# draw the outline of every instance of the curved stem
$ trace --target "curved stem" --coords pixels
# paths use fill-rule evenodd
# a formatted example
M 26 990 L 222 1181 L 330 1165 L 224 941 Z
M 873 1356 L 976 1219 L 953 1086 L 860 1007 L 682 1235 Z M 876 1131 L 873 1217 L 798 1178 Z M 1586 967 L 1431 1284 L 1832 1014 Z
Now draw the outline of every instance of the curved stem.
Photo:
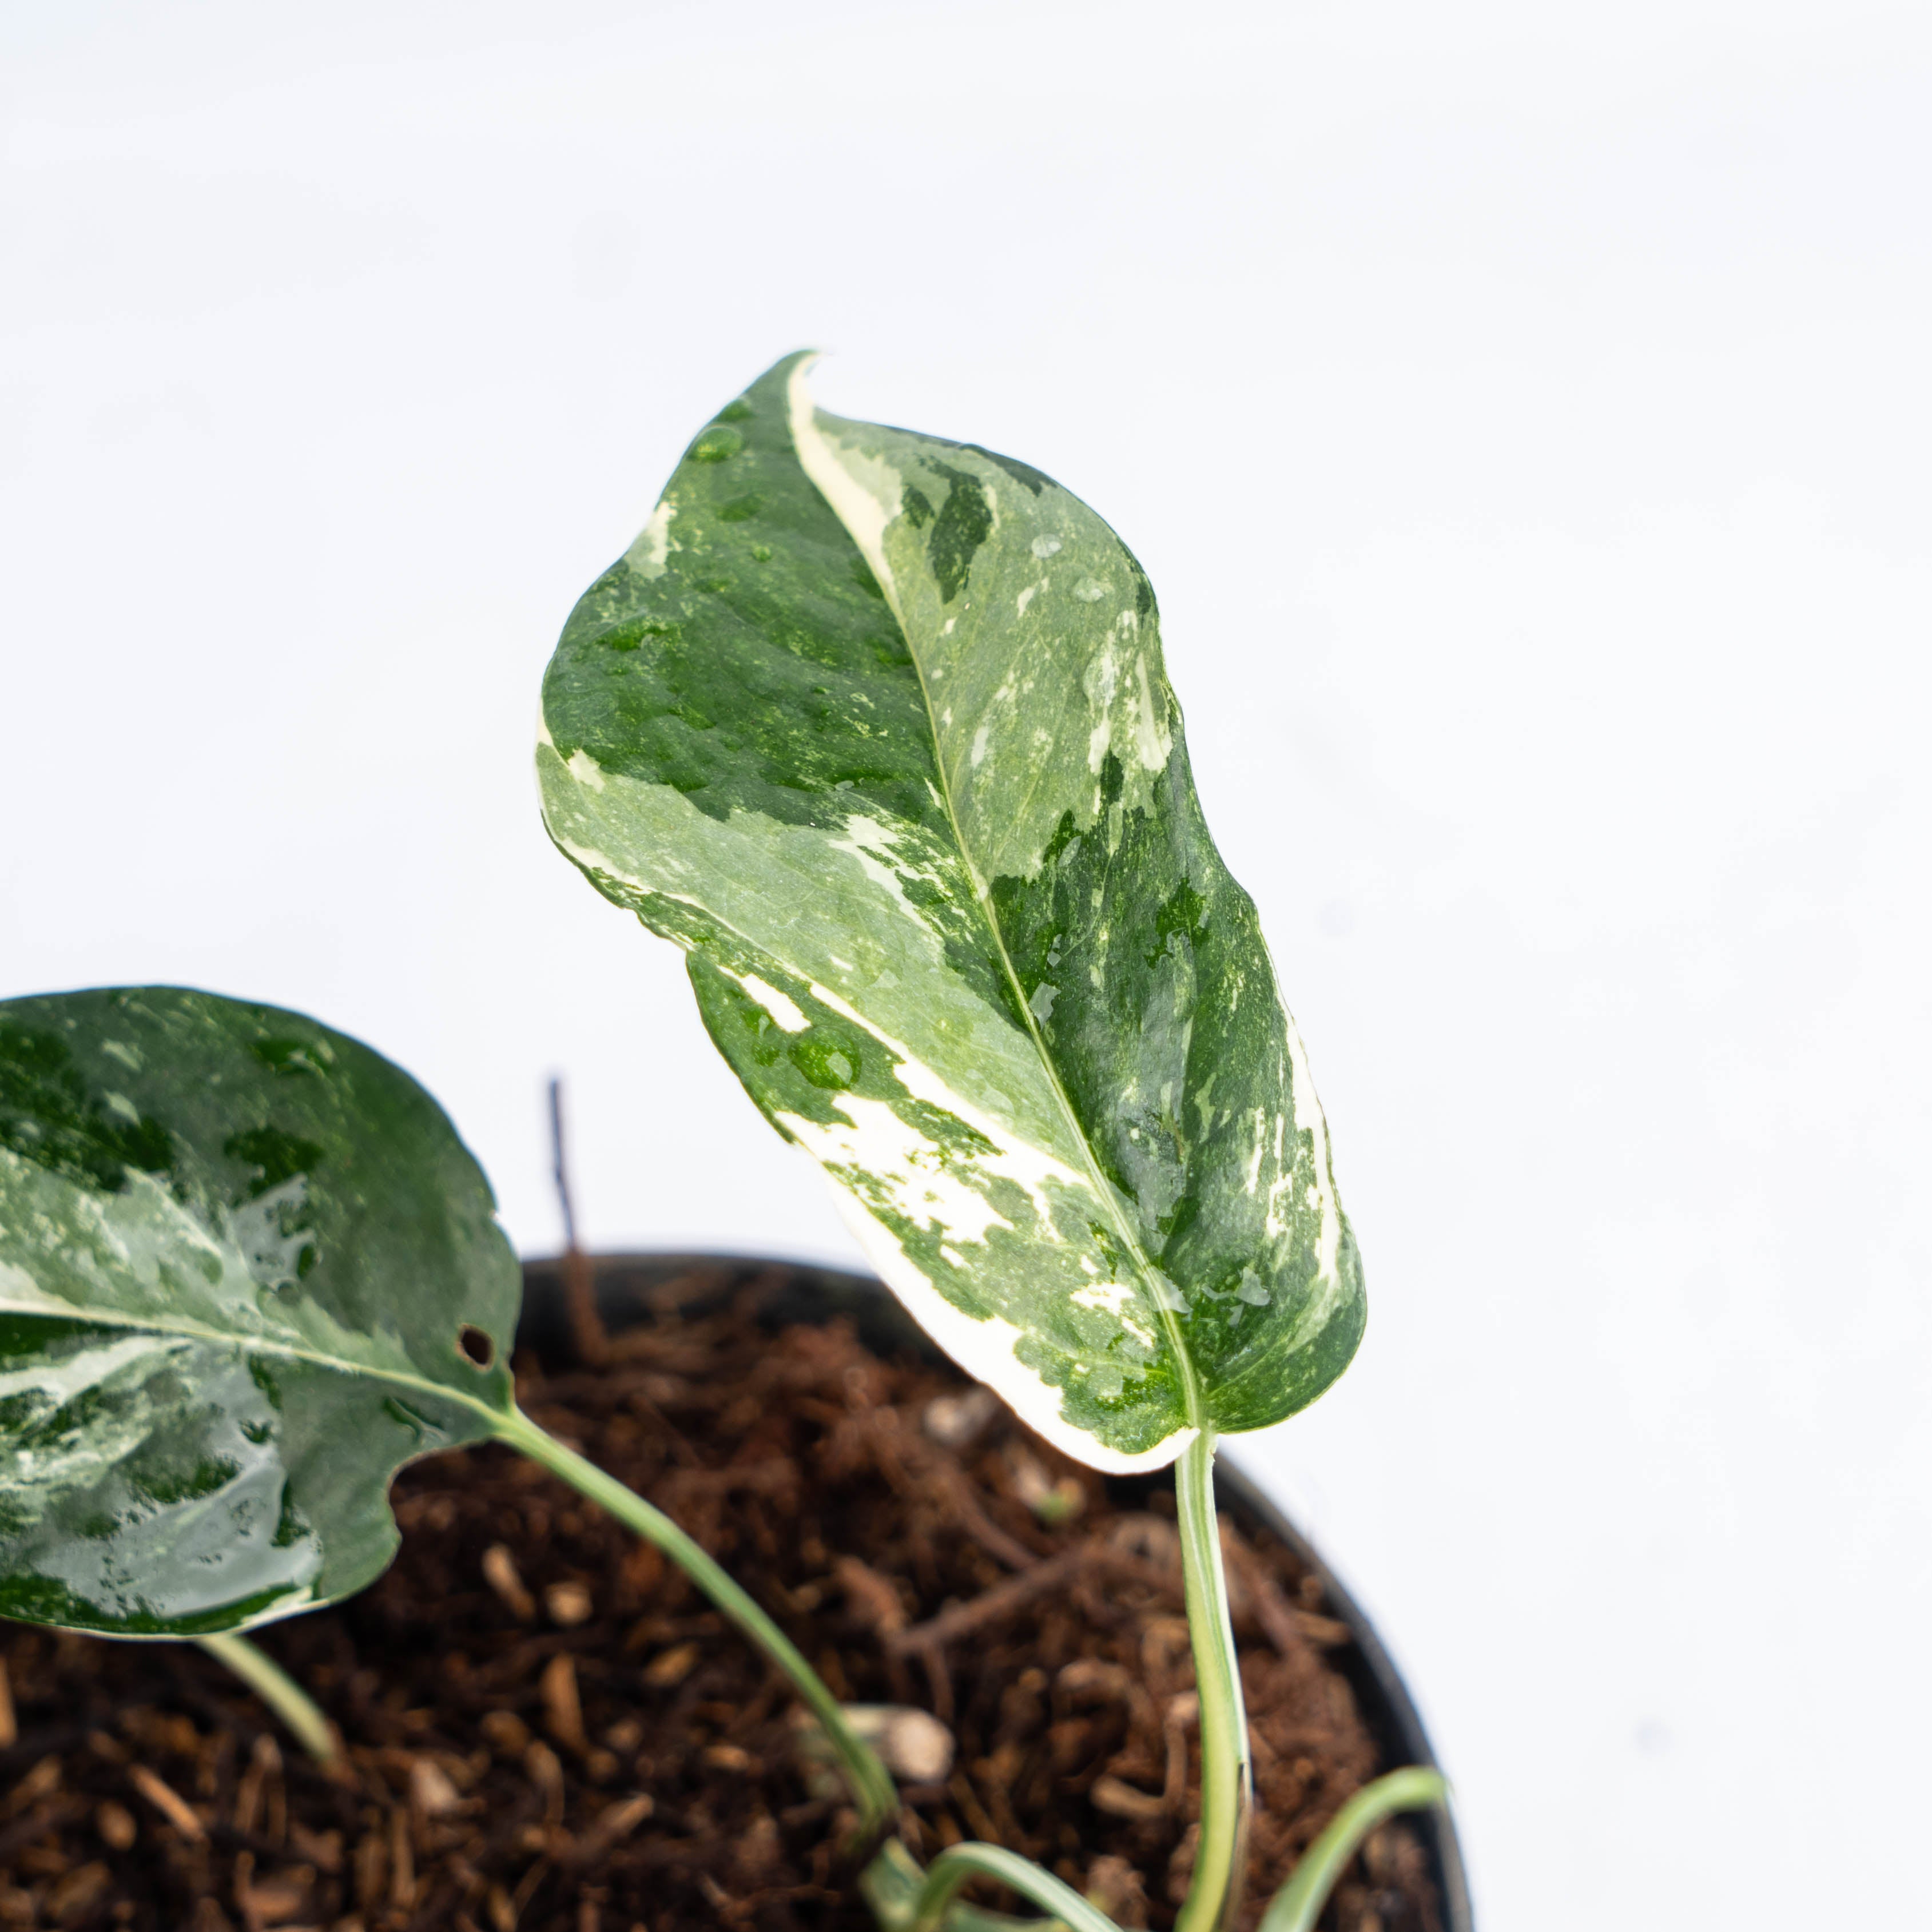
M 296 1681 L 257 1647 L 238 1634 L 224 1633 L 202 1636 L 192 1640 L 243 1681 L 267 1704 L 310 1755 L 324 1765 L 334 1763 L 340 1756 L 338 1741 L 330 1721 Z
M 1073 1932 L 1119 1932 L 1112 1921 L 1071 1887 L 1022 1856 L 992 1845 L 968 1842 L 940 1852 L 927 1873 L 904 1932 L 937 1932 L 952 1897 L 968 1880 L 976 1876 L 993 1879 L 1021 1894 Z
M 1213 1486 L 1214 1433 L 1204 1428 L 1181 1454 L 1176 1465 L 1176 1490 L 1186 1601 L 1198 1696 L 1202 1767 L 1200 1833 L 1190 1888 L 1176 1919 L 1175 1932 L 1214 1932 L 1231 1923 L 1238 1908 L 1245 1870 L 1245 1849 L 1252 1790 L 1244 1706 L 1230 1617 Z
M 891 1777 L 877 1755 L 856 1733 L 830 1689 L 770 1616 L 697 1543 L 668 1517 L 620 1482 L 546 1433 L 519 1409 L 496 1422 L 496 1432 L 502 1438 L 556 1474 L 662 1551 L 787 1676 L 824 1729 L 842 1762 L 860 1812 L 861 1837 L 869 1840 L 884 1830 L 898 1810 L 897 1793 Z
M 1288 1880 L 1270 1904 L 1258 1932 L 1310 1932 L 1332 1889 L 1352 1856 L 1372 1831 L 1395 1813 L 1446 1803 L 1448 1786 L 1440 1773 L 1431 1768 L 1411 1767 L 1386 1774 L 1354 1794 L 1304 1854 Z

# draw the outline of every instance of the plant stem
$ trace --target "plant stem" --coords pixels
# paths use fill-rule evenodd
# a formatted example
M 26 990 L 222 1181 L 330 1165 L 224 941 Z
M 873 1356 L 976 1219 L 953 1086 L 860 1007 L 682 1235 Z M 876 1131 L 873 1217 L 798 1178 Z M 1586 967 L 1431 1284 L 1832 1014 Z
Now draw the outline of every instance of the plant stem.
M 1252 1790 L 1244 1706 L 1232 1631 L 1212 1484 L 1216 1436 L 1204 1427 L 1180 1456 L 1176 1466 L 1176 1490 L 1186 1609 L 1198 1694 L 1202 1770 L 1200 1832 L 1190 1889 L 1176 1919 L 1175 1932 L 1220 1932 L 1235 1916 L 1245 1874 L 1245 1849 Z
M 1271 1901 L 1260 1924 L 1259 1932 L 1310 1932 L 1333 1887 L 1356 1850 L 1373 1829 L 1395 1813 L 1446 1802 L 1448 1785 L 1438 1772 L 1421 1767 L 1410 1767 L 1384 1775 L 1351 1797 L 1301 1858 L 1289 1880 Z
M 1112 1921 L 1071 1887 L 1018 1853 L 984 1844 L 968 1842 L 940 1852 L 926 1874 L 904 1932 L 937 1932 L 950 1900 L 964 1883 L 975 1876 L 992 1878 L 1020 1893 L 1073 1932 L 1118 1932 Z
M 193 1640 L 247 1684 L 276 1714 L 305 1750 L 320 1762 L 328 1766 L 339 1760 L 340 1747 L 334 1730 L 323 1713 L 296 1682 L 260 1649 L 238 1634 L 224 1633 L 203 1636 Z
M 496 1424 L 500 1437 L 556 1474 L 662 1551 L 785 1673 L 819 1722 L 842 1760 L 860 1814 L 860 1837 L 870 1841 L 886 1827 L 898 1808 L 896 1790 L 881 1760 L 854 1730 L 831 1691 L 771 1618 L 698 1544 L 667 1516 L 622 1484 L 546 1433 L 519 1409 Z

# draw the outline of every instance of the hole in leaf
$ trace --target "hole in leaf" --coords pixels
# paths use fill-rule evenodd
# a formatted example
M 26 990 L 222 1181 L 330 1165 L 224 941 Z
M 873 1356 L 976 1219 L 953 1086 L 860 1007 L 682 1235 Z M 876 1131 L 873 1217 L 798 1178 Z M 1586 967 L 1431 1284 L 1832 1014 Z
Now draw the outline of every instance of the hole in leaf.
M 492 1365 L 495 1357 L 495 1346 L 493 1339 L 486 1331 L 472 1324 L 465 1324 L 459 1330 L 459 1345 L 464 1355 L 478 1367 L 487 1369 Z

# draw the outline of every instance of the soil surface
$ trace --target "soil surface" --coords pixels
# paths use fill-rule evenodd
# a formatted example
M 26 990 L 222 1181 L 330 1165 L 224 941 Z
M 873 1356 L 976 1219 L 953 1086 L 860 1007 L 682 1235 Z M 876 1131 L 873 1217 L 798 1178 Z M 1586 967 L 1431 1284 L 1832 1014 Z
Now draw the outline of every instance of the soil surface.
M 350 1768 L 333 1780 L 304 1758 L 244 1689 L 191 1646 L 111 1642 L 0 1626 L 0 1927 L 384 1932 L 685 1932 L 685 1928 L 872 1932 L 836 1847 L 850 1815 L 805 1745 L 784 1684 L 664 1560 L 544 1472 L 496 1448 L 446 1454 L 405 1471 L 394 1491 L 404 1547 L 393 1569 L 358 1600 L 256 1634 L 340 1725 Z M 1169 1928 L 1192 1862 L 1198 1760 L 1171 1485 L 1110 1484 L 1064 1460 L 945 1367 L 868 1351 L 848 1321 L 766 1332 L 758 1312 L 787 1289 L 788 1270 L 771 1268 L 716 1306 L 720 1276 L 697 1272 L 656 1291 L 656 1318 L 613 1337 L 601 1369 L 518 1355 L 520 1400 L 537 1420 L 671 1514 L 763 1602 L 844 1700 L 917 1708 L 943 1724 L 899 1724 L 907 1841 L 926 1855 L 964 1837 L 998 1841 L 1044 1863 L 1132 1927 Z M 1346 1797 L 1384 1768 L 1348 1678 L 1348 1638 L 1291 1553 L 1266 1535 L 1224 1526 L 1258 1786 L 1244 1928 Z M 1322 1922 L 1334 1932 L 1439 1932 L 1425 1852 L 1400 1822 L 1372 1838 Z

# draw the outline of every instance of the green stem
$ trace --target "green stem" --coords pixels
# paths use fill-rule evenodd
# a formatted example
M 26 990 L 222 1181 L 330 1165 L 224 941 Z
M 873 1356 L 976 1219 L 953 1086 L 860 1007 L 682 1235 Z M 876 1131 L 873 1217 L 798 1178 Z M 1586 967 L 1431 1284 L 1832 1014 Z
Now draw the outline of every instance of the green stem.
M 1192 1882 L 1176 1921 L 1175 1932 L 1216 1932 L 1231 1923 L 1238 1907 L 1244 1875 L 1246 1841 L 1252 1790 L 1244 1706 L 1231 1621 L 1213 1488 L 1214 1433 L 1204 1427 L 1182 1453 L 1176 1466 L 1176 1490 L 1186 1601 L 1198 1695 L 1202 1771 L 1200 1833 Z
M 1387 1774 L 1354 1793 L 1304 1854 L 1288 1880 L 1270 1904 L 1258 1932 L 1311 1932 L 1333 1887 L 1359 1846 L 1375 1828 L 1396 1812 L 1446 1803 L 1448 1786 L 1440 1774 L 1430 1768 L 1411 1767 Z
M 224 1633 L 200 1636 L 194 1641 L 248 1684 L 276 1714 L 305 1750 L 321 1764 L 337 1762 L 340 1754 L 336 1734 L 324 1714 L 296 1682 L 262 1651 L 238 1634 Z
M 561 1478 L 668 1556 L 713 1603 L 785 1673 L 824 1729 L 843 1763 L 860 1816 L 860 1837 L 870 1841 L 885 1829 L 898 1810 L 897 1791 L 882 1762 L 852 1728 L 837 1700 L 801 1654 L 758 1604 L 694 1540 L 666 1516 L 615 1479 L 546 1433 L 519 1409 L 496 1424 L 500 1437 Z
M 941 1851 L 928 1870 L 904 1932 L 937 1932 L 952 1897 L 969 1879 L 980 1876 L 996 1880 L 1030 1900 L 1072 1932 L 1119 1932 L 1114 1922 L 1070 1886 L 1018 1854 L 985 1844 L 967 1843 Z

